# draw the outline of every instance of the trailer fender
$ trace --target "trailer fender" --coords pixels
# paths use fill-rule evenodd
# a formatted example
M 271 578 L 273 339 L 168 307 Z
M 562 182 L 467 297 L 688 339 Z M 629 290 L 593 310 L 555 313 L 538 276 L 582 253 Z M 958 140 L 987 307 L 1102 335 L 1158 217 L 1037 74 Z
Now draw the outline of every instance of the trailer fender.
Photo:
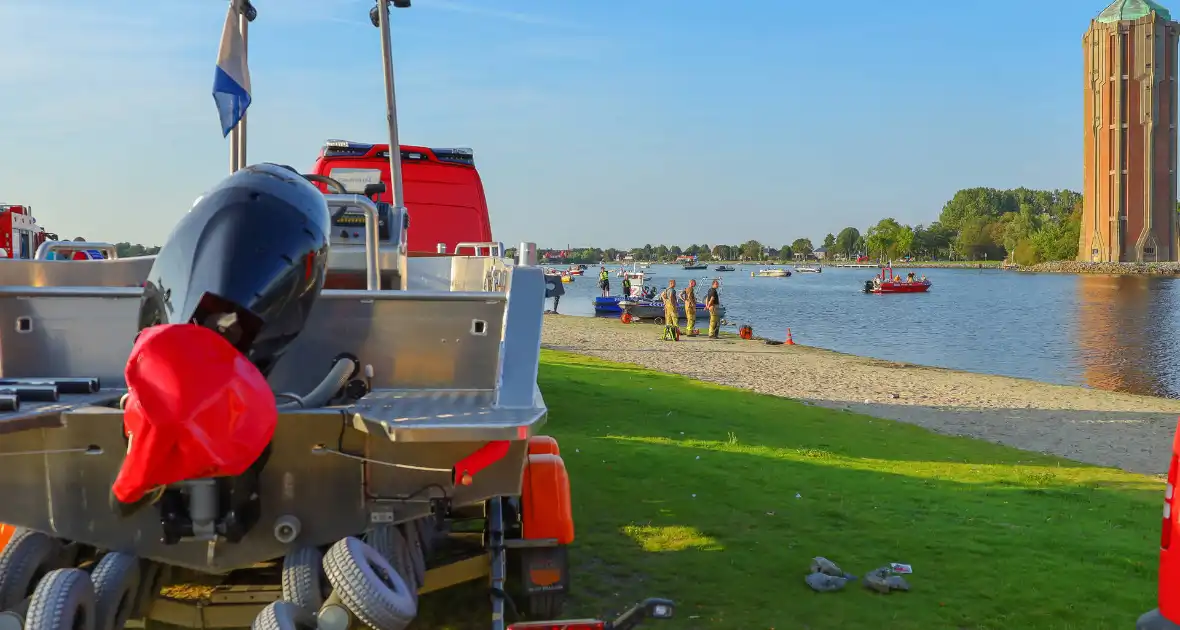
M 523 477 L 521 498 L 523 537 L 527 539 L 556 539 L 559 544 L 567 545 L 573 542 L 575 534 L 568 474 L 562 458 L 557 454 L 529 454 Z
M 528 441 L 528 455 L 539 454 L 543 454 L 560 455 L 560 449 L 557 440 L 551 436 L 541 435 L 532 436 Z

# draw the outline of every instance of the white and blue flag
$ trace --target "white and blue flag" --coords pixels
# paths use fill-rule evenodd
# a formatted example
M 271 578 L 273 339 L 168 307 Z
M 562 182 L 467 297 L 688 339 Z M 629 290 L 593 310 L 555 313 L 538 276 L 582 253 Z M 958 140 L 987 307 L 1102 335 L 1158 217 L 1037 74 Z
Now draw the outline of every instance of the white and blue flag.
M 213 87 L 213 95 L 219 115 L 224 137 L 240 122 L 251 102 L 249 73 L 245 51 L 245 45 L 239 26 L 240 0 L 232 0 L 230 4 L 221 40 Z

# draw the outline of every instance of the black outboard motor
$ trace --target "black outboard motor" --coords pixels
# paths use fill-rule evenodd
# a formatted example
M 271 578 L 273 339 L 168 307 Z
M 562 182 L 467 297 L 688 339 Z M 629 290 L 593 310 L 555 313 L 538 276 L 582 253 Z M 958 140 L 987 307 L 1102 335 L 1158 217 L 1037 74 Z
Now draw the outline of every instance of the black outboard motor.
M 865 281 L 863 292 L 868 293 L 872 292 L 874 287 L 874 280 Z
M 258 476 L 265 464 L 278 419 L 277 405 L 265 377 L 302 329 L 324 283 L 329 249 L 330 216 L 324 196 L 293 169 L 272 164 L 262 164 L 239 170 L 199 199 L 173 231 L 161 249 L 145 283 L 139 316 L 140 332 L 124 372 L 130 392 L 124 404 L 124 429 L 129 449 L 112 489 L 111 506 L 123 516 L 158 501 L 165 544 L 187 538 L 240 540 L 257 521 L 261 511 L 258 495 Z
M 145 284 L 138 328 L 171 323 L 194 323 L 218 331 L 265 374 L 302 329 L 312 305 L 324 285 L 329 245 L 330 218 L 323 194 L 290 167 L 262 164 L 241 169 L 200 198 L 175 228 L 159 252 Z

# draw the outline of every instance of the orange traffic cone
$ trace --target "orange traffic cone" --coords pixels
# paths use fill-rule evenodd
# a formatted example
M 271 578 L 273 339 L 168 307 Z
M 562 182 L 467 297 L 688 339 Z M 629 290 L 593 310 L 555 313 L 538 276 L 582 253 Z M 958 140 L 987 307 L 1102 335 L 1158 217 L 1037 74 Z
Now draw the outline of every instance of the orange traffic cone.
M 787 335 L 785 343 L 785 345 L 796 345 L 792 338 L 791 329 L 787 327 Z

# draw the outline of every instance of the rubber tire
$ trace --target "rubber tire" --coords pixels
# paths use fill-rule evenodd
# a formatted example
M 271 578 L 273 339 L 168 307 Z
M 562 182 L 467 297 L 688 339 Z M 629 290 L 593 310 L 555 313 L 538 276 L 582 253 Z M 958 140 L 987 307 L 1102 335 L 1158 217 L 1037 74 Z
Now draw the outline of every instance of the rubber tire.
M 535 620 L 549 620 L 560 619 L 562 616 L 562 612 L 566 599 L 566 593 L 542 593 L 538 594 L 529 595 L 527 599 L 527 613 L 530 619 Z
M 251 626 L 251 630 L 316 630 L 317 626 L 315 617 L 294 604 L 286 601 L 276 601 L 266 606 L 257 616 Z
M 387 560 L 403 579 L 408 587 L 416 596 L 421 584 L 415 573 L 409 543 L 402 529 L 396 525 L 385 523 L 373 525 L 369 530 L 365 539 L 366 543 Z
M 416 599 L 410 594 L 409 588 L 385 558 L 375 550 L 356 538 L 348 537 L 336 543 L 325 556 L 324 565 L 328 578 L 341 602 L 356 618 L 370 627 L 385 630 L 404 630 L 417 615 Z
M 422 519 L 404 523 L 400 525 L 407 544 L 407 549 L 413 573 L 412 577 L 416 583 L 417 588 L 421 588 L 425 584 L 426 566 L 426 550 L 422 542 L 422 538 L 418 531 L 423 523 Z
M 31 600 L 25 624 L 25 630 L 96 630 L 96 594 L 89 575 L 83 570 L 73 568 L 52 570 L 38 583 Z
M 314 615 L 319 611 L 330 592 L 324 571 L 323 554 L 316 547 L 301 547 L 291 551 L 284 557 L 281 581 L 283 599 L 291 603 L 305 613 Z
M 37 580 L 55 568 L 59 568 L 59 556 L 62 548 L 59 541 L 43 533 L 27 530 L 20 530 L 0 553 L 0 610 L 11 610 L 32 594 L 37 586 Z
M 435 548 L 435 544 L 440 534 L 435 516 L 431 515 L 419 520 L 417 531 L 424 554 L 424 558 L 428 558 L 433 552 Z
M 136 619 L 146 617 L 154 602 L 159 596 L 168 579 L 170 570 L 168 566 L 148 560 L 142 559 L 140 567 L 140 583 L 132 617 Z
M 122 630 L 135 611 L 139 600 L 141 570 L 139 558 L 120 552 L 109 552 L 98 563 L 91 574 L 96 596 L 96 626 L 98 630 Z

